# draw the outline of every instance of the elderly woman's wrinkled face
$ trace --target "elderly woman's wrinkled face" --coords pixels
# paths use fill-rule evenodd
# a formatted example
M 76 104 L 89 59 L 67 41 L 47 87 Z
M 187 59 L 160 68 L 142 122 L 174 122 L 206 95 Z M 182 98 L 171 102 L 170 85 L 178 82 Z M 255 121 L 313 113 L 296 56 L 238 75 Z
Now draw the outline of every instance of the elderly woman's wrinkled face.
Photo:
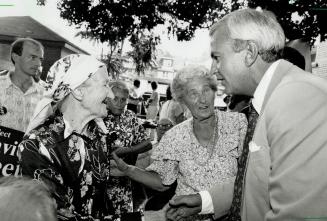
M 191 112 L 194 118 L 199 119 L 204 119 L 208 118 L 213 115 L 214 111 L 214 107 L 215 91 L 211 88 L 209 83 L 206 79 L 202 78 L 199 77 L 194 79 L 186 84 L 186 93 L 184 96 L 184 102 Z
M 83 94 L 82 105 L 84 108 L 97 117 L 103 117 L 107 116 L 106 102 L 105 101 L 108 96 L 112 98 L 113 98 L 112 92 L 109 86 L 109 82 L 110 80 L 108 74 L 108 73 L 105 67 L 104 67 L 102 68 L 101 68 L 89 78 L 86 82 L 86 86 Z
M 115 96 L 115 98 L 113 99 L 108 99 L 108 102 L 107 107 L 110 112 L 115 115 L 121 115 L 124 110 L 127 103 L 128 97 L 128 93 L 122 89 L 117 87 L 113 87 L 112 90 Z

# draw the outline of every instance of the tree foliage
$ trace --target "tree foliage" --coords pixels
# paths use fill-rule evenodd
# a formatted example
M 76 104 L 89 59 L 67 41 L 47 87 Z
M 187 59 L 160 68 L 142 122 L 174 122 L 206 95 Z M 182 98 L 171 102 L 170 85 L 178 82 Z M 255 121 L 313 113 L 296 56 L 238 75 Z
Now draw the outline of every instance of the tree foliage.
M 109 47 L 109 51 L 105 56 L 103 53 L 103 45 L 102 47 L 101 60 L 106 64 L 108 73 L 112 74 L 111 75 L 114 79 L 118 79 L 119 76 L 125 69 L 123 65 L 124 62 L 127 62 L 128 59 L 122 56 L 121 49 L 123 48 L 121 48 L 117 50 L 118 42 L 107 42 Z M 80 31 L 74 36 L 76 37 L 80 37 L 83 39 L 87 39 L 96 44 L 98 45 L 103 44 L 98 37 L 98 36 L 93 35 L 93 33 L 88 31 Z
M 128 56 L 132 58 L 135 65 L 135 71 L 139 74 L 143 73 L 147 69 L 153 64 L 153 60 L 155 59 L 155 51 L 160 39 L 158 36 L 154 36 L 153 34 L 146 34 L 143 32 L 138 32 L 131 35 L 130 41 L 133 48 L 133 50 L 127 53 Z
M 260 6 L 262 9 L 266 9 L 271 11 L 275 14 L 277 18 L 284 30 L 286 37 L 290 40 L 301 38 L 306 39 L 312 43 L 314 43 L 316 37 L 320 34 L 322 40 L 326 39 L 327 35 L 327 29 L 325 23 L 327 16 L 327 0 L 282 0 L 278 1 L 272 0 L 249 0 L 248 3 L 249 7 L 256 7 Z
M 326 37 L 327 29 L 323 23 L 326 19 L 327 9 L 327 0 L 58 0 L 58 7 L 61 17 L 69 21 L 70 23 L 81 27 L 102 42 L 110 42 L 111 45 L 117 42 L 121 42 L 128 37 L 143 30 L 151 30 L 159 24 L 164 24 L 168 25 L 168 33 L 176 36 L 178 40 L 189 40 L 193 37 L 194 33 L 197 28 L 207 28 L 220 18 L 231 11 L 248 6 L 254 8 L 260 6 L 261 8 L 273 11 L 276 15 L 284 30 L 288 39 L 305 38 L 312 41 L 320 34 L 323 41 Z M 39 5 L 45 4 L 46 0 L 36 0 Z M 295 14 L 299 14 L 300 20 L 294 20 Z
M 82 30 L 77 35 L 83 38 L 87 38 L 94 42 L 107 43 L 110 48 L 110 51 L 106 59 L 108 66 L 118 67 L 111 70 L 121 70 L 118 60 L 114 60 L 113 55 L 116 55 L 117 46 L 119 42 L 124 42 L 125 39 L 129 37 L 133 50 L 127 54 L 133 59 L 138 74 L 143 73 L 151 64 L 151 62 L 154 58 L 155 50 L 160 38 L 151 34 L 145 34 L 159 24 L 166 24 L 168 27 L 168 33 L 177 37 L 178 40 L 190 40 L 193 36 L 196 29 L 209 26 L 210 16 L 213 16 L 217 11 L 221 11 L 226 8 L 224 4 L 219 1 L 213 0 L 110 0 L 58 0 L 57 6 L 60 11 L 60 16 Z M 39 5 L 44 5 L 47 0 L 36 0 Z
M 178 40 L 190 40 L 193 36 L 196 29 L 202 27 L 208 27 L 207 20 L 217 11 L 223 10 L 224 6 L 223 1 L 211 0 L 58 0 L 57 6 L 60 11 L 60 16 L 68 21 L 72 24 L 76 25 L 91 33 L 95 36 L 102 42 L 119 42 L 136 32 L 140 30 L 151 30 L 159 24 L 168 24 L 168 33 L 176 35 Z M 47 0 L 36 0 L 39 5 L 44 5 Z
M 110 50 L 108 54 L 104 56 L 102 54 L 102 60 L 107 64 L 108 72 L 116 78 L 124 71 L 124 67 L 123 63 L 128 60 L 121 55 L 124 39 L 129 38 L 133 49 L 127 54 L 133 61 L 135 65 L 135 71 L 140 74 L 150 67 L 155 57 L 155 53 L 156 47 L 159 42 L 159 37 L 155 36 L 150 32 L 146 34 L 159 24 L 165 24 L 168 30 L 168 34 L 176 36 L 178 40 L 190 40 L 193 36 L 196 29 L 201 28 L 208 28 L 215 22 L 231 11 L 241 8 L 249 7 L 254 8 L 259 7 L 274 12 L 277 18 L 284 30 L 286 37 L 290 40 L 303 38 L 313 44 L 317 36 L 321 35 L 321 42 L 327 38 L 327 27 L 324 23 L 327 19 L 327 0 L 57 0 L 57 6 L 60 11 L 60 16 L 81 29 L 77 36 L 89 39 L 97 44 L 104 43 L 108 45 Z M 38 5 L 44 5 L 47 0 L 36 0 Z M 119 42 L 121 45 L 119 49 Z
M 104 56 L 101 60 L 106 64 L 108 73 L 112 74 L 111 75 L 114 79 L 118 79 L 120 74 L 124 72 L 125 70 L 123 63 L 128 61 L 128 59 L 127 58 L 122 56 L 118 53 L 119 54 L 108 55 Z

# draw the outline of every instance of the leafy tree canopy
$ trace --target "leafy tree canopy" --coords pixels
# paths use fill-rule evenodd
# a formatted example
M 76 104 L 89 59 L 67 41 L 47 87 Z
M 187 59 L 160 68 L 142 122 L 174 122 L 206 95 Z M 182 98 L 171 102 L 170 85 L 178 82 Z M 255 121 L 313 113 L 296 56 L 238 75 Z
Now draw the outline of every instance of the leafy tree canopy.
M 128 56 L 132 58 L 135 65 L 135 71 L 139 74 L 143 73 L 147 69 L 153 64 L 153 60 L 156 58 L 155 53 L 156 47 L 160 40 L 158 36 L 154 36 L 153 34 L 146 34 L 142 32 L 132 34 L 130 39 L 131 45 L 133 48 L 133 50 L 127 53 L 127 57 Z
M 177 40 L 190 40 L 193 36 L 195 30 L 200 27 L 208 27 L 207 22 L 215 10 L 223 8 L 223 4 L 219 1 L 213 0 L 200 0 L 196 1 L 192 0 L 58 0 L 57 6 L 60 11 L 60 16 L 73 24 L 83 28 L 94 35 L 102 42 L 118 42 L 123 40 L 127 37 L 140 30 L 152 30 L 156 25 L 165 23 L 169 25 L 168 32 L 177 36 Z M 47 0 L 37 0 L 38 5 L 44 5 Z
M 327 19 L 327 1 L 325 0 L 261 0 L 248 0 L 248 6 L 254 8 L 259 6 L 263 9 L 269 10 L 275 13 L 277 18 L 284 30 L 286 37 L 290 40 L 301 38 L 306 39 L 312 43 L 314 43 L 316 37 L 320 34 L 322 41 L 326 39 L 327 35 L 327 26 L 324 24 Z
M 327 36 L 327 26 L 322 23 L 326 20 L 327 8 L 327 0 L 58 0 L 58 8 L 61 12 L 61 17 L 78 26 L 82 27 L 102 42 L 120 42 L 140 30 L 152 30 L 157 24 L 168 24 L 168 33 L 177 36 L 177 40 L 189 40 L 194 36 L 194 31 L 198 28 L 207 28 L 215 21 L 231 11 L 248 6 L 254 8 L 259 6 L 263 9 L 271 10 L 275 13 L 285 32 L 288 39 L 305 38 L 312 41 L 320 34 L 323 41 Z M 45 4 L 46 0 L 36 0 L 39 5 Z M 293 19 L 297 17 L 301 18 L 298 21 Z

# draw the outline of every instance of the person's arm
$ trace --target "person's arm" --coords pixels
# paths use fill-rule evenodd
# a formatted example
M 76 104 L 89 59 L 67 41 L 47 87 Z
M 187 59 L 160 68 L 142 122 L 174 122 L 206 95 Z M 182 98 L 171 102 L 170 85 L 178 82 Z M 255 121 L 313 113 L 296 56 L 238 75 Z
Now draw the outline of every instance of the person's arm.
M 130 147 L 121 147 L 117 148 L 114 152 L 118 155 L 116 156 L 122 157 L 131 154 L 137 154 L 142 153 L 148 151 L 152 149 L 152 145 L 150 140 L 148 139 L 149 140 L 145 140 L 137 144 Z
M 135 90 L 136 89 L 131 89 L 130 93 L 129 94 L 129 99 L 136 100 L 140 99 L 139 98 Z
M 271 207 L 266 213 L 265 218 L 273 221 L 281 220 L 304 219 L 308 218 L 315 219 L 327 215 L 326 205 L 327 197 L 326 193 L 327 178 L 326 174 L 327 162 L 326 158 L 327 154 L 327 140 L 326 136 L 327 126 L 327 104 L 326 99 L 327 95 L 326 90 L 319 89 L 306 82 L 293 82 L 282 86 L 275 90 L 267 104 L 266 117 L 267 138 L 269 143 L 271 164 L 268 183 L 269 187 L 269 202 Z
M 151 171 L 147 171 L 131 165 L 126 164 L 125 162 L 114 153 L 112 155 L 115 162 L 115 163 L 111 161 L 111 167 L 110 171 L 111 175 L 116 176 L 126 176 L 135 181 L 143 184 L 150 188 L 151 188 L 158 191 L 163 191 L 167 190 L 171 186 L 163 185 L 160 175 L 155 172 Z
M 131 94 L 130 93 L 128 99 L 136 101 L 139 101 L 139 97 L 135 96 L 134 96 Z
M 132 144 L 135 144 L 130 147 L 118 147 L 115 151 L 116 154 L 120 157 L 122 157 L 126 155 L 143 153 L 152 149 L 152 146 L 151 141 L 142 124 L 139 120 L 134 113 L 129 113 L 132 114 L 133 121 L 137 122 L 133 128 L 132 133 L 133 135 L 134 133 Z
M 169 203 L 170 207 L 167 212 L 168 219 L 173 220 L 178 220 L 197 214 L 210 214 L 214 213 L 214 217 L 217 218 L 227 214 L 230 208 L 233 196 L 234 182 L 235 178 L 232 178 L 221 184 L 216 185 L 207 191 L 201 191 L 197 194 L 184 195 L 175 197 L 171 199 Z
M 234 185 L 235 177 L 227 180 L 223 183 L 215 185 L 215 186 L 208 190 L 212 200 L 214 211 L 214 218 L 218 218 L 224 215 L 229 211 L 232 201 L 233 197 Z

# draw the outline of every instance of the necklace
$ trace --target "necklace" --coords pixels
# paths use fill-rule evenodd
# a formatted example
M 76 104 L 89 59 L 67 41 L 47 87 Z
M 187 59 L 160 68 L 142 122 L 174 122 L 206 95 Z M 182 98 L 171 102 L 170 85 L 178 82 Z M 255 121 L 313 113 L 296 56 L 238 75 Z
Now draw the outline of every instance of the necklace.
M 218 117 L 219 116 L 215 115 L 214 126 L 213 134 L 210 137 L 209 141 L 204 145 L 202 144 L 198 141 L 199 144 L 207 150 L 208 154 L 208 158 L 203 161 L 202 160 L 200 161 L 205 163 L 200 163 L 199 160 L 197 160 L 198 164 L 202 166 L 203 166 L 208 163 L 208 162 L 211 158 L 215 149 L 217 141 L 218 141 Z
M 207 150 L 209 154 L 209 156 L 208 161 L 211 158 L 214 151 L 218 136 L 217 132 L 218 122 L 217 118 L 219 117 L 215 116 L 215 121 L 213 134 L 205 147 Z

